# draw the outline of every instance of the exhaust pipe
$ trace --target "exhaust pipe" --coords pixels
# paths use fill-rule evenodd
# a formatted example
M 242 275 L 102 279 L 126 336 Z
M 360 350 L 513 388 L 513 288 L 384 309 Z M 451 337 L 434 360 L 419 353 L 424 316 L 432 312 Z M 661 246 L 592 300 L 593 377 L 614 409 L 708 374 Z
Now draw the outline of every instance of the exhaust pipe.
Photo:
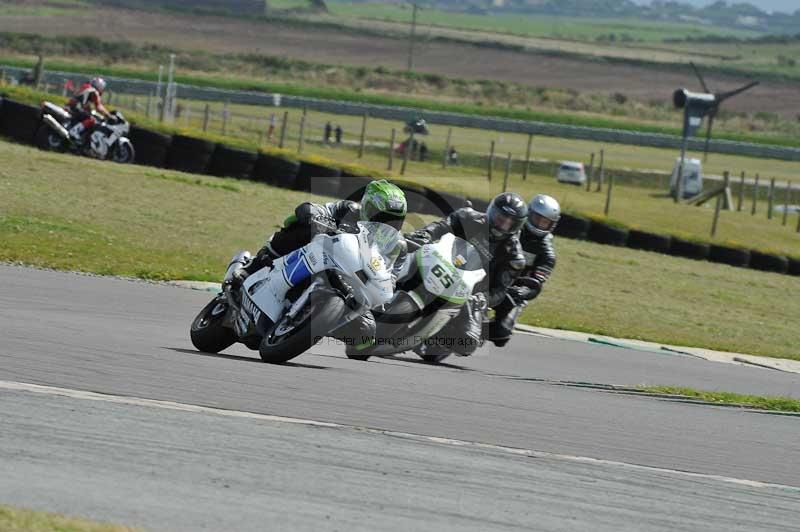
M 63 121 L 68 121 L 71 117 L 70 113 L 63 108 L 50 102 L 43 102 L 43 110 L 46 114 L 50 114 L 59 117 Z
M 45 114 L 42 119 L 45 124 L 48 125 L 51 129 L 65 140 L 69 140 L 69 133 L 65 127 L 58 122 L 49 114 Z

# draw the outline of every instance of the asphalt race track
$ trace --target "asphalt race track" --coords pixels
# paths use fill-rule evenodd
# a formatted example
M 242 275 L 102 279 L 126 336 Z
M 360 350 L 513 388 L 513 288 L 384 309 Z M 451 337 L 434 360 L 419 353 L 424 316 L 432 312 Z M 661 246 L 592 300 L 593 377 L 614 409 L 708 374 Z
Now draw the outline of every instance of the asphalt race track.
M 800 379 L 796 374 L 519 334 L 505 351 L 485 348 L 477 356 L 437 367 L 420 363 L 412 356 L 363 362 L 346 360 L 342 347 L 325 341 L 287 366 L 261 364 L 256 354 L 238 346 L 219 356 L 195 352 L 188 338 L 188 323 L 211 296 L 207 293 L 148 283 L 0 266 L 0 503 L 44 509 L 160 530 L 800 530 L 800 418 L 611 392 L 593 384 L 669 384 L 768 395 L 800 396 Z

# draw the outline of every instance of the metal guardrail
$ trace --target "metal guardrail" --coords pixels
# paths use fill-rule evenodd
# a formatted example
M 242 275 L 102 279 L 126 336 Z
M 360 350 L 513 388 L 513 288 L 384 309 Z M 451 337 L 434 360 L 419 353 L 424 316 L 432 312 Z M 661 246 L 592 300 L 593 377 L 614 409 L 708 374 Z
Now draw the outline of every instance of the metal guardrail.
M 248 91 L 231 90 L 182 84 L 177 84 L 177 92 L 180 98 L 210 101 L 226 101 L 231 103 L 274 107 L 278 102 L 281 107 L 300 108 L 336 114 L 360 116 L 366 114 L 375 118 L 403 121 L 422 116 L 430 123 L 459 127 L 600 142 L 673 149 L 680 149 L 681 137 L 672 135 L 580 126 L 471 115 L 406 107 L 401 107 L 331 100 L 299 96 Z M 711 139 L 710 152 L 793 161 L 800 161 L 800 148 Z M 143 80 L 106 76 L 116 90 L 123 93 L 147 95 L 155 93 L 157 83 Z M 85 74 L 49 71 L 44 74 L 44 83 L 60 84 L 69 79 L 76 81 L 86 78 Z M 0 66 L 6 72 L 19 77 L 29 72 L 29 69 L 6 66 Z M 693 150 L 703 150 L 703 139 L 690 139 L 689 148 Z

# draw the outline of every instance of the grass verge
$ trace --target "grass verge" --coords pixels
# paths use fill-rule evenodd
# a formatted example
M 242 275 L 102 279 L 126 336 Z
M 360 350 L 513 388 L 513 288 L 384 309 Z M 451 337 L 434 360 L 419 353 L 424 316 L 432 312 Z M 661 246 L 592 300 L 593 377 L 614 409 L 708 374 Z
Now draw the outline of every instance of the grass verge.
M 40 152 L 29 147 L 0 142 L 0 198 L 0 260 L 44 267 L 153 279 L 219 280 L 230 257 L 239 249 L 257 250 L 297 203 L 322 198 L 250 182 L 191 175 L 165 170 L 103 163 L 66 155 Z M 787 316 L 800 315 L 800 299 L 790 296 L 800 290 L 800 279 L 578 241 L 558 240 L 559 266 L 543 294 L 523 315 L 522 323 L 606 335 L 800 360 L 797 328 Z M 410 215 L 406 229 L 421 226 L 426 220 Z
M 53 513 L 14 508 L 9 506 L 0 505 L 0 530 L 7 532 L 133 532 L 137 529 L 116 525 L 94 522 Z
M 684 387 L 662 386 L 640 386 L 636 388 L 643 392 L 695 399 L 712 403 L 745 407 L 771 411 L 790 412 L 800 412 L 800 400 L 787 397 L 779 397 L 746 395 L 729 392 L 717 392 L 698 390 Z

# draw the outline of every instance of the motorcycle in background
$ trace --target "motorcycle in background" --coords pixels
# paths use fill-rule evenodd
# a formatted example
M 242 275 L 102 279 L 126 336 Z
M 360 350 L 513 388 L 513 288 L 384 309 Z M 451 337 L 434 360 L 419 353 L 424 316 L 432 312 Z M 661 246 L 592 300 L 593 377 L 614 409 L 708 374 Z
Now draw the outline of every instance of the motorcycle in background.
M 122 164 L 133 163 L 135 158 L 135 151 L 133 145 L 127 136 L 130 131 L 130 124 L 120 112 L 114 110 L 108 119 L 104 119 L 100 114 L 92 113 L 99 121 L 83 144 L 77 144 L 70 138 L 69 130 L 77 123 L 70 111 L 51 102 L 42 102 L 42 125 L 36 134 L 35 143 L 40 149 L 58 151 L 71 151 L 85 156 L 103 160 L 110 160 Z

